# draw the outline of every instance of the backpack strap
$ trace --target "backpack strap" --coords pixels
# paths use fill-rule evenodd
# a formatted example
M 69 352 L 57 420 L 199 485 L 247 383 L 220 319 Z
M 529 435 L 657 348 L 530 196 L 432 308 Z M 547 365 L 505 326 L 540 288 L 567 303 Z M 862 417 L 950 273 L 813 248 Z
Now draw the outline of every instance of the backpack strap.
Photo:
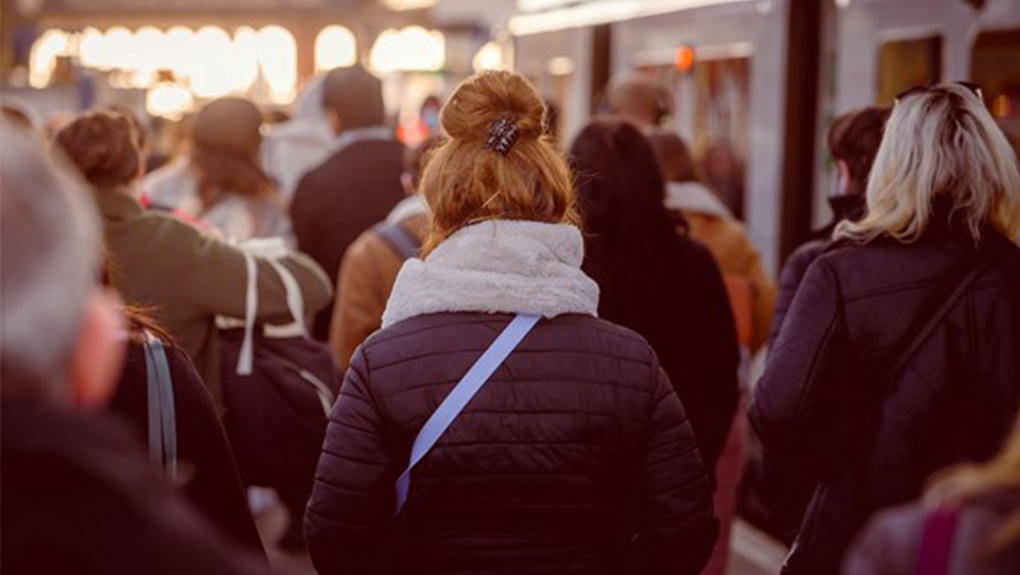
M 906 366 L 954 308 L 976 279 L 990 264 L 990 260 L 984 256 L 957 285 L 955 289 L 918 333 L 896 362 L 885 374 L 877 391 L 882 392 Z
M 385 222 L 381 222 L 372 227 L 373 231 L 381 237 L 390 247 L 402 261 L 419 256 L 421 242 L 419 237 L 414 234 L 402 225 L 398 223 Z
M 153 465 L 166 471 L 171 480 L 175 479 L 177 474 L 177 445 L 175 401 L 170 371 L 165 349 L 162 341 L 148 333 L 144 347 L 147 377 L 148 431 L 148 440 L 150 459 Z
M 507 326 L 497 338 L 456 385 L 430 417 L 417 435 L 412 447 L 409 464 L 396 483 L 397 502 L 396 507 L 396 514 L 400 513 L 408 497 L 411 471 L 422 460 L 465 407 L 537 323 L 541 317 L 532 315 L 518 314 Z
M 245 252 L 244 256 L 246 265 L 247 277 L 244 337 L 239 353 L 238 362 L 236 369 L 237 375 L 251 375 L 253 370 L 254 354 L 254 332 L 258 306 L 258 266 L 255 258 L 252 254 Z
M 925 518 L 914 571 L 914 575 L 948 575 L 960 511 L 960 506 L 952 505 L 946 507 L 942 507 L 929 511 Z

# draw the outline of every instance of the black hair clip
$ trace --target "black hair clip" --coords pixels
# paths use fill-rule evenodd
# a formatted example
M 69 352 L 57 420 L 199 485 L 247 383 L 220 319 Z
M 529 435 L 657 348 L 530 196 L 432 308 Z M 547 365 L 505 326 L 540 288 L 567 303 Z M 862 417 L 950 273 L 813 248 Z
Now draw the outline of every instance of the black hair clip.
M 492 121 L 489 131 L 484 143 L 484 148 L 489 149 L 493 149 L 505 157 L 516 142 L 519 136 L 519 131 L 516 125 L 516 120 L 508 119 L 505 118 Z

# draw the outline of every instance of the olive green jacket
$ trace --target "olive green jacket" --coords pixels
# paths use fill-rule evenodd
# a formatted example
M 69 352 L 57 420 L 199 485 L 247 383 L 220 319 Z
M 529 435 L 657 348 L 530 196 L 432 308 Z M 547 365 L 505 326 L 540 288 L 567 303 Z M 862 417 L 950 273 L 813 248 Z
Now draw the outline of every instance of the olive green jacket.
M 103 218 L 112 282 L 127 303 L 145 311 L 172 335 L 177 343 L 190 355 L 217 404 L 222 408 L 220 357 L 216 315 L 245 318 L 247 272 L 245 254 L 236 247 L 205 235 L 187 224 L 165 214 L 147 211 L 126 190 L 96 190 L 96 201 Z M 322 309 L 331 299 L 331 283 L 319 266 L 305 255 L 294 253 L 279 260 L 297 279 L 304 297 L 305 311 L 310 314 Z M 257 321 L 261 323 L 282 324 L 291 322 L 284 284 L 267 261 L 259 259 Z

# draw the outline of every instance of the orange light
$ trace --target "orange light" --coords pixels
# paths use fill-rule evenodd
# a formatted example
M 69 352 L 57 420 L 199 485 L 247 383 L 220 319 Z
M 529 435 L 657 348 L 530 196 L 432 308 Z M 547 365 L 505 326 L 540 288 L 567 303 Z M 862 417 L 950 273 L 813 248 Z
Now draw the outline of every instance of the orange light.
M 677 48 L 676 53 L 675 63 L 677 70 L 683 73 L 687 73 L 692 69 L 694 61 L 694 51 L 692 47 L 688 46 L 681 46 Z
M 1005 94 L 1001 94 L 994 98 L 992 105 L 993 114 L 997 117 L 1007 117 L 1012 115 L 1012 104 L 1009 97 Z

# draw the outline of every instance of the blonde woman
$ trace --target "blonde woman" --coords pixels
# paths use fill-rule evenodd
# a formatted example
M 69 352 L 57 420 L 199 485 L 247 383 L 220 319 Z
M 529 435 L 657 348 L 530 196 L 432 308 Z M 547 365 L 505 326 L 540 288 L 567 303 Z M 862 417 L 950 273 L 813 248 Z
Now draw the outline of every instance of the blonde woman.
M 651 347 L 638 334 L 597 318 L 599 287 L 580 270 L 585 246 L 578 228 L 572 180 L 564 160 L 541 134 L 545 109 L 539 95 L 520 75 L 492 71 L 470 78 L 458 87 L 440 114 L 448 140 L 426 164 L 420 185 L 433 217 L 423 260 L 410 259 L 399 272 L 378 331 L 356 351 L 331 418 L 305 523 L 309 551 L 317 572 L 323 575 L 355 573 L 449 574 L 490 573 L 622 574 L 697 574 L 705 563 L 717 533 L 708 478 L 682 406 Z M 404 475 L 422 430 L 487 348 L 521 317 L 539 318 L 409 474 Z M 401 476 L 406 502 L 398 512 L 397 485 Z
M 1020 177 L 1012 151 L 972 85 L 945 84 L 902 93 L 892 112 L 867 185 L 868 216 L 856 223 L 845 222 L 836 228 L 834 245 L 810 267 L 798 292 L 756 392 L 749 418 L 765 449 L 765 496 L 776 505 L 787 503 L 789 486 L 806 483 L 817 486 L 783 573 L 837 573 L 846 547 L 872 512 L 917 498 L 928 475 L 952 463 L 983 460 L 994 454 L 1010 430 L 1020 403 L 1020 250 L 1016 243 L 1020 229 Z
M 1020 418 L 1010 439 L 994 459 L 984 464 L 965 464 L 949 470 L 938 477 L 922 502 L 879 514 L 868 528 L 849 555 L 844 570 L 845 575 L 909 575 L 920 572 L 921 566 L 940 566 L 944 575 L 1014 575 L 1020 563 Z

